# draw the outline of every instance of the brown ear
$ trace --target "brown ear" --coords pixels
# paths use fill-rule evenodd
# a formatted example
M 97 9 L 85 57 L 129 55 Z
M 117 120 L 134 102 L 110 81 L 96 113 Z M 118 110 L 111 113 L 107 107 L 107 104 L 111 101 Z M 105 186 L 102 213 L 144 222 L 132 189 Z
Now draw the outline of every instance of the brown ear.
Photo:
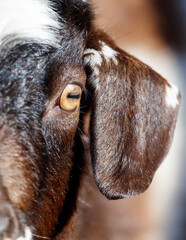
M 173 136 L 177 115 L 180 96 L 176 87 L 170 84 L 158 74 L 141 62 L 115 46 L 102 34 L 98 34 L 96 38 L 94 33 L 94 38 L 90 39 L 84 54 L 84 64 L 87 75 L 87 87 L 91 95 L 92 100 L 91 107 L 91 120 L 90 125 L 91 147 L 92 165 L 96 183 L 101 192 L 109 199 L 125 198 L 139 194 L 147 189 L 152 180 L 155 172 L 158 167 L 167 153 Z

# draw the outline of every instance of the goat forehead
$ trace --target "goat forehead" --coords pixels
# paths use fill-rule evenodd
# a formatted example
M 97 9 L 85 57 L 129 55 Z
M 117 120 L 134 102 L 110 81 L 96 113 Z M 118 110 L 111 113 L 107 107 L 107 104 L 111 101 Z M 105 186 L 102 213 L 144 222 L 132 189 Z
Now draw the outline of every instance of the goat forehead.
M 13 83 L 17 83 L 17 85 L 25 83 L 26 79 L 30 82 L 36 77 L 41 79 L 42 80 L 42 76 L 45 72 L 44 67 L 46 64 L 46 60 L 50 55 L 50 50 L 46 47 L 44 45 L 40 45 L 33 43 L 32 44 L 28 44 L 20 45 L 18 44 L 14 47 L 9 49 L 8 47 L 3 51 L 1 52 L 0 57 L 0 82 L 1 84 L 0 89 L 3 90 L 6 86 L 7 90 L 11 90 L 11 85 L 12 87 Z M 21 86 L 24 87 L 24 85 Z
M 65 1 L 45 0 L 0 0 L 0 42 L 1 48 L 8 42 L 17 42 L 28 41 L 32 40 L 32 41 L 50 45 L 51 47 L 60 48 L 61 40 L 66 31 L 68 27 L 78 29 L 78 31 L 83 32 L 89 26 L 91 18 L 91 14 L 89 11 L 88 5 L 82 0 L 69 0 Z
M 59 21 L 57 13 L 53 10 L 52 6 L 51 1 L 45 0 L 1 0 L 0 3 L 0 44 L 7 41 L 7 37 L 11 36 L 11 42 L 15 39 L 35 39 L 35 40 L 43 43 L 47 43 L 53 46 L 58 45 L 59 37 L 57 33 L 60 28 L 61 23 Z

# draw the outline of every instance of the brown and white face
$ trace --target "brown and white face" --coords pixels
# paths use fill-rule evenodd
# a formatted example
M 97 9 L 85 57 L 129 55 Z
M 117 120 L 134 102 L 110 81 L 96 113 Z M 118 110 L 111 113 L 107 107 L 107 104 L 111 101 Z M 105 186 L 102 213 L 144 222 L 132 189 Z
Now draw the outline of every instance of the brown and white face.
M 42 4 L 38 1 L 29 0 L 30 7 L 34 8 L 36 16 L 40 15 L 40 20 L 30 21 L 33 17 L 29 7 L 22 2 L 27 14 L 26 20 L 30 28 L 21 28 L 17 38 L 11 31 L 7 37 L 15 36 L 10 42 L 2 37 L 0 64 L 0 210 L 0 236 L 4 239 L 18 240 L 22 239 L 29 240 L 38 236 L 48 238 L 55 238 L 59 233 L 63 233 L 64 229 L 75 210 L 81 172 L 83 147 L 80 138 L 81 129 L 83 124 L 80 119 L 80 105 L 91 111 L 91 119 L 89 124 L 92 167 L 97 185 L 101 192 L 109 199 L 113 199 L 130 197 L 145 191 L 151 182 L 154 174 L 167 152 L 171 142 L 175 125 L 180 97 L 177 89 L 143 63 L 119 49 L 112 42 L 104 33 L 95 30 L 90 21 L 90 11 L 85 1 L 51 2 L 54 6 Z M 86 87 L 88 94 L 81 100 L 82 92 Z M 23 9 L 16 4 L 17 11 L 21 13 Z M 4 10 L 10 7 L 4 0 Z M 70 235 L 63 234 L 63 238 L 68 240 Z M 43 20 L 49 28 L 43 29 Z M 64 22 L 59 23 L 59 13 Z M 25 16 L 20 14 L 21 21 Z M 32 28 L 36 28 L 37 36 Z M 73 232 L 73 226 L 69 227 Z
M 26 80 L 24 87 L 22 79 L 18 79 L 17 83 L 10 87 L 2 86 L 1 91 L 2 95 L 1 102 L 1 125 L 0 134 L 1 138 L 0 153 L 0 168 L 1 184 L 0 191 L 1 221 L 3 236 L 13 239 L 24 235 L 24 230 L 28 234 L 28 228 L 39 235 L 43 236 L 52 237 L 52 232 L 57 224 L 59 215 L 63 207 L 66 197 L 67 190 L 69 186 L 70 174 L 73 167 L 74 145 L 74 140 L 79 120 L 81 95 L 85 84 L 86 76 L 83 67 L 76 64 L 70 64 L 57 67 L 53 68 L 54 61 L 46 69 L 47 77 L 41 76 L 40 72 L 36 73 L 32 80 Z M 30 44 L 23 52 L 19 51 L 19 56 L 29 54 L 28 59 L 36 53 Z M 41 58 L 39 62 L 35 61 L 32 67 L 37 68 L 43 59 Z M 12 64 L 10 71 L 14 71 L 18 64 Z M 21 100 L 21 107 L 19 104 L 20 98 Z M 11 98 L 8 103 L 8 98 Z M 50 224 L 45 224 L 49 221 Z
M 86 75 L 83 65 L 83 55 L 85 47 L 85 37 L 89 23 L 83 23 L 81 13 L 79 19 L 72 19 L 69 13 L 73 15 L 77 8 L 86 7 L 81 1 L 73 4 L 69 9 L 69 2 L 43 2 L 30 0 L 26 2 L 21 1 L 22 5 L 15 1 L 3 1 L 1 11 L 5 12 L 10 19 L 1 19 L 9 31 L 5 37 L 0 29 L 1 54 L 0 61 L 0 186 L 0 239 L 32 239 L 37 235 L 50 238 L 56 237 L 60 228 L 58 221 L 62 214 L 70 186 L 70 175 L 74 165 L 74 149 L 76 145 L 75 137 L 79 121 L 81 96 L 86 83 Z M 64 225 L 69 220 L 67 215 L 63 219 Z M 61 23 L 62 19 L 69 23 Z M 74 208 L 70 205 L 69 212 Z M 83 13 L 88 15 L 88 9 Z M 8 15 L 10 11 L 14 13 L 10 16 Z M 73 187 L 75 193 L 77 187 Z

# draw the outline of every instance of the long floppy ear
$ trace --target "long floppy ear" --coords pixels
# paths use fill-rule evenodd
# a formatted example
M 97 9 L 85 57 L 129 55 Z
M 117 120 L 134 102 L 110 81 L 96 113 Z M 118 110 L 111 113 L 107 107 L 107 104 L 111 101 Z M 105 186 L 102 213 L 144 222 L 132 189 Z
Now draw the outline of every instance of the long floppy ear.
M 92 163 L 95 180 L 99 189 L 107 198 L 112 199 L 124 198 L 136 195 L 146 190 L 151 182 L 155 172 L 158 167 L 167 153 L 172 139 L 176 121 L 180 97 L 178 89 L 175 86 L 171 85 L 163 78 L 149 67 L 115 46 L 107 36 L 101 33 L 93 33 L 89 38 L 84 55 L 84 64 L 87 75 L 87 86 L 88 90 L 91 94 L 91 115 L 90 128 L 91 150 Z

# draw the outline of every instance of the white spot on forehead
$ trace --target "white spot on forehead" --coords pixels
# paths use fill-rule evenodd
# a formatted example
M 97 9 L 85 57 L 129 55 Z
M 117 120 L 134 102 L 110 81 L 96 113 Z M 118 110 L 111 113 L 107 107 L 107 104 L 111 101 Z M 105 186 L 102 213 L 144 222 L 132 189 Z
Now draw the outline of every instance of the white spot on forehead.
M 105 43 L 101 41 L 100 42 L 102 46 L 102 50 L 101 51 L 104 56 L 106 61 L 107 61 L 107 64 L 110 60 L 114 60 L 113 61 L 117 66 L 118 62 L 117 60 L 116 57 L 118 53 L 118 52 L 113 49 Z
M 172 83 L 170 87 L 168 86 L 166 86 L 166 95 L 165 97 L 167 105 L 172 107 L 175 108 L 179 103 L 178 97 L 179 95 L 179 91 L 177 87 L 173 84 Z
M 49 44 L 53 46 L 56 46 L 58 42 L 58 38 L 53 30 L 59 30 L 60 26 L 57 15 L 52 8 L 50 1 L 46 0 L 0 0 L 0 45 L 3 42 L 17 40 L 28 40 L 32 39 L 40 42 Z

